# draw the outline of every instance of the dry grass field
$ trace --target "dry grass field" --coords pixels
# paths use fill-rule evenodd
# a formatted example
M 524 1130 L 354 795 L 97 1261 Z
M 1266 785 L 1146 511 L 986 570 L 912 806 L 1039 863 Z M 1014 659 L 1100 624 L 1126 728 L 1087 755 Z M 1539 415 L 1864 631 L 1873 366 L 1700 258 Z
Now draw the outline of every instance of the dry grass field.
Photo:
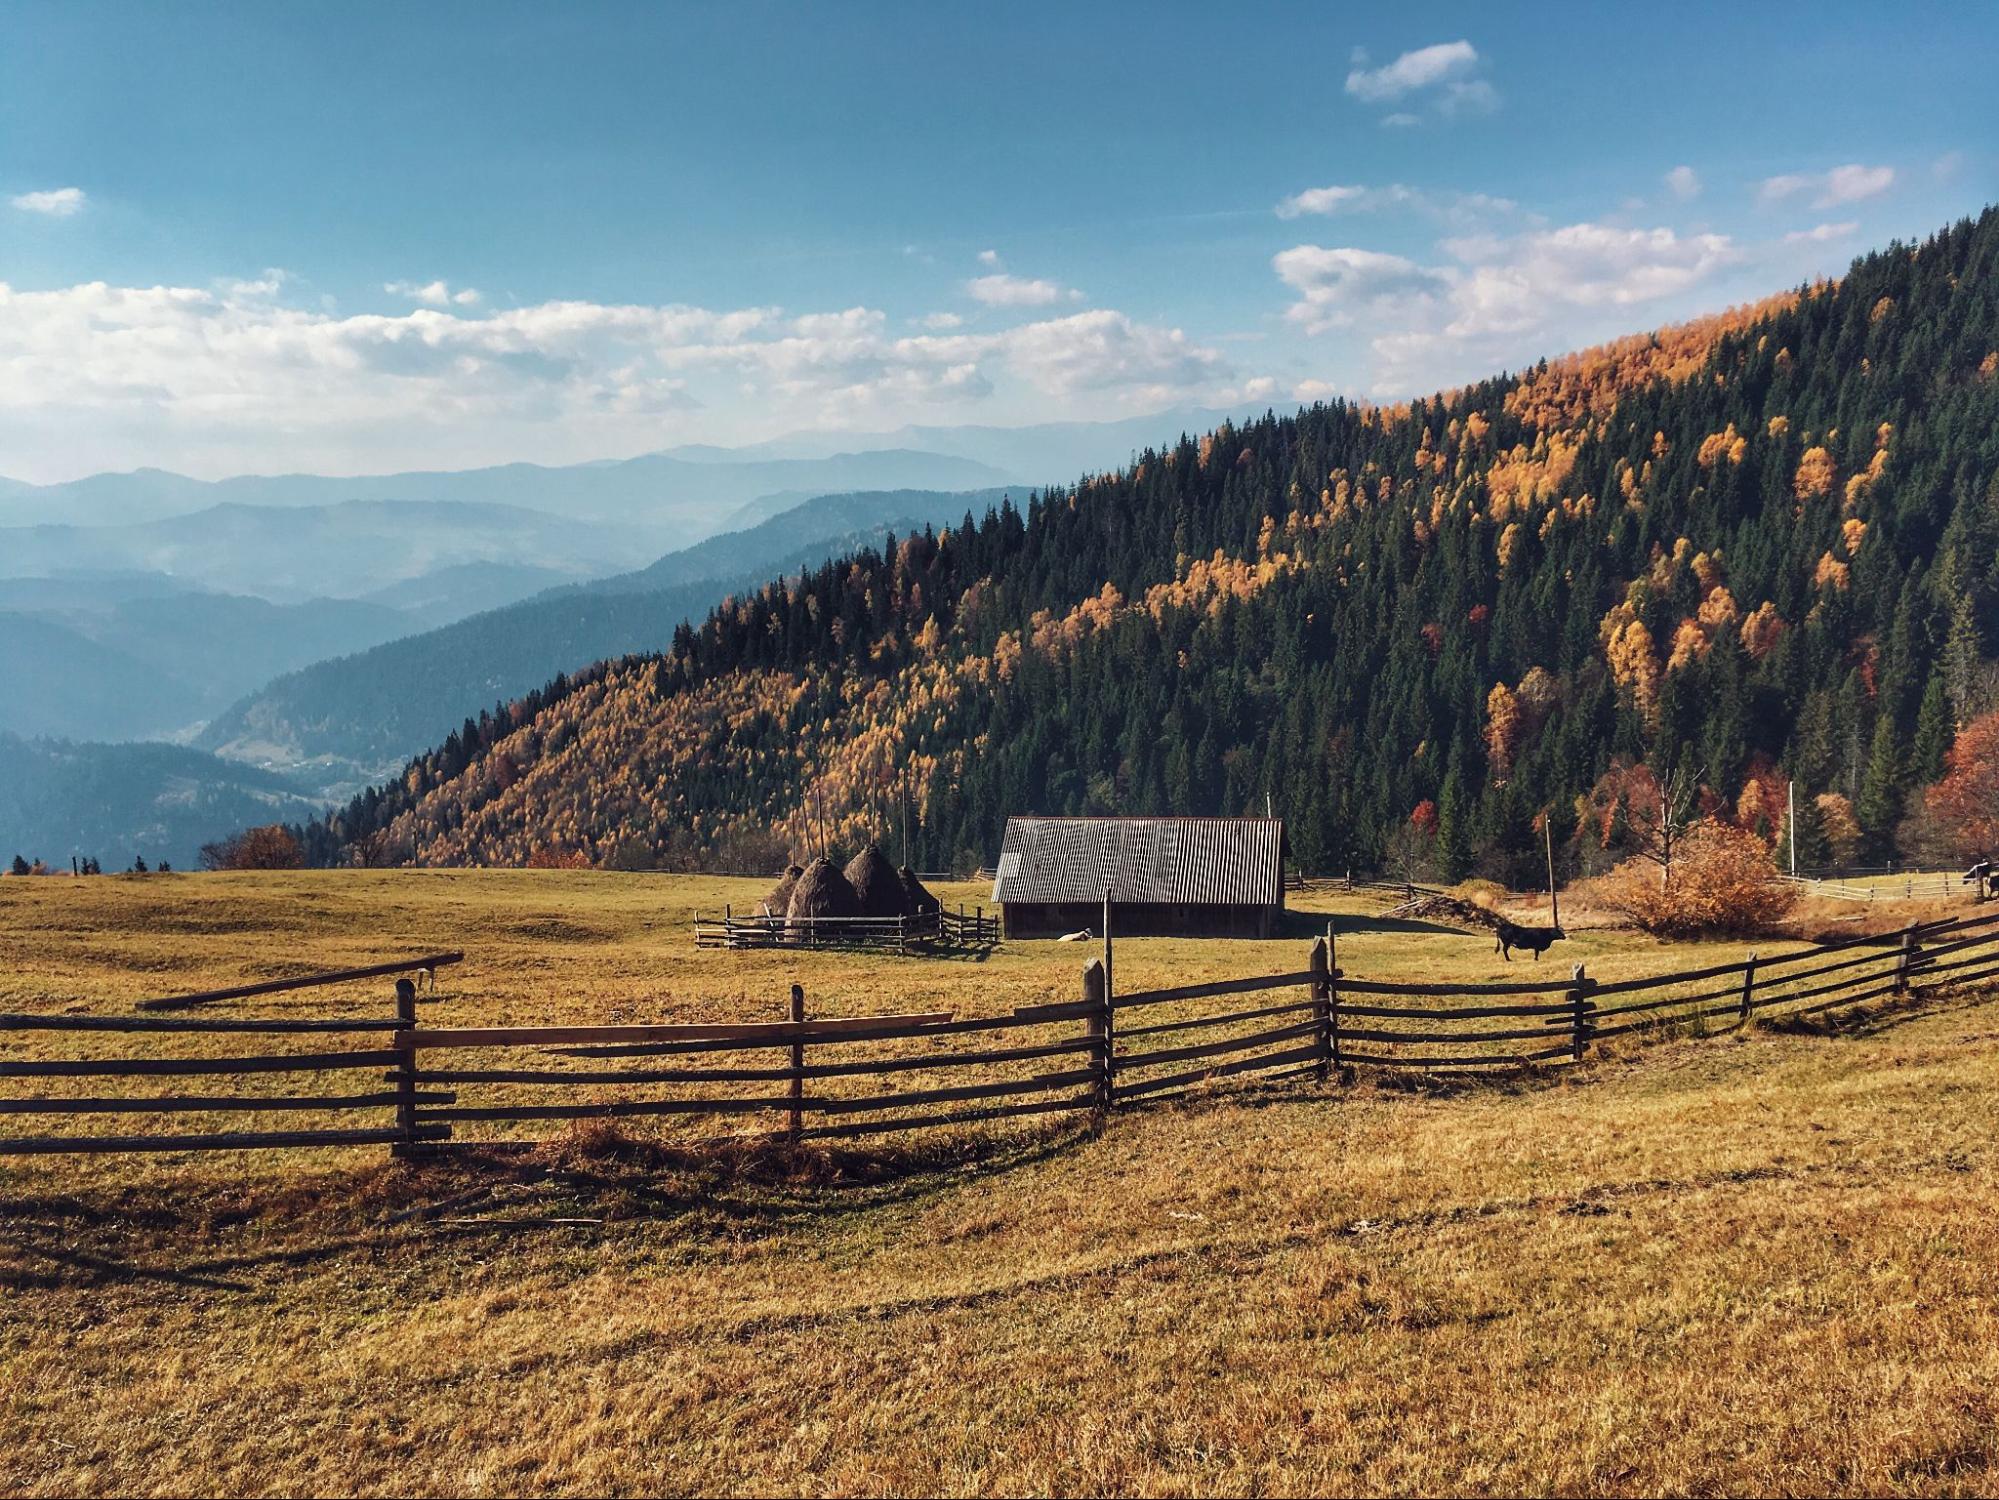
M 925 1134 L 850 1151 L 788 1150 L 763 1138 L 710 1147 L 582 1128 L 528 1158 L 392 1165 L 383 1150 L 0 1160 L 0 1493 L 491 1493 L 1993 1493 L 1999 1456 L 1999 1016 L 1976 994 L 1828 1028 L 1778 1025 L 1622 1048 L 1558 1078 L 1459 1087 L 1279 1083 L 1115 1113 L 1105 1127 Z M 1011 944 L 982 959 L 695 951 L 691 912 L 753 901 L 762 882 L 564 872 L 451 871 L 0 881 L 0 1011 L 124 1010 L 139 997 L 463 947 L 424 1013 L 439 1023 L 777 1018 L 794 979 L 819 1015 L 944 1008 L 967 1014 L 1074 996 L 1087 945 Z M 1480 936 L 1367 921 L 1379 904 L 1341 898 L 1340 965 L 1366 978 L 1520 978 Z M 1320 912 L 1274 943 L 1137 942 L 1119 947 L 1118 988 L 1297 969 Z M 1733 957 L 1749 944 L 1672 947 L 1592 927 L 1541 962 L 1608 980 Z M 263 1014 L 386 1013 L 387 984 L 260 1003 Z M 5 1056 L 76 1054 L 80 1038 L 0 1036 Z

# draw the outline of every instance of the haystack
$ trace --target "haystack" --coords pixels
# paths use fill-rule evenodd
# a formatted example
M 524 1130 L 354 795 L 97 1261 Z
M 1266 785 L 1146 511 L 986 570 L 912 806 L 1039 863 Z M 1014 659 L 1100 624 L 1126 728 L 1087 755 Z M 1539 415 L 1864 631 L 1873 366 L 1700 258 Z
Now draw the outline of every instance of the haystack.
M 777 884 L 761 904 L 763 914 L 780 918 L 788 915 L 791 898 L 797 883 L 804 873 L 803 867 L 793 863 L 785 871 Z
M 913 915 L 928 915 L 941 911 L 941 904 L 937 897 L 922 885 L 913 871 L 907 866 L 902 866 L 899 873 L 908 909 Z
M 873 918 L 894 918 L 908 914 L 907 896 L 899 874 L 876 844 L 870 843 L 845 866 L 844 875 L 859 900 L 861 915 Z
M 787 913 L 790 919 L 853 917 L 862 914 L 859 897 L 841 871 L 825 857 L 815 858 L 804 870 L 793 887 Z

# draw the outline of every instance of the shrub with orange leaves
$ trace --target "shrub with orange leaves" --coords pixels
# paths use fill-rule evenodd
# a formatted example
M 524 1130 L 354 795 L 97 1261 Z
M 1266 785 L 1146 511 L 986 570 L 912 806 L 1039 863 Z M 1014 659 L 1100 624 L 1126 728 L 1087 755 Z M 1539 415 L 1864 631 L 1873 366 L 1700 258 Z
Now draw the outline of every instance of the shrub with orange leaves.
M 1925 792 L 1925 807 L 1940 826 L 1952 830 L 1958 852 L 1970 858 L 1999 853 L 1999 711 L 1973 720 L 1960 730 L 1946 756 L 1946 775 Z
M 1659 936 L 1684 937 L 1723 934 L 1748 935 L 1764 930 L 1789 913 L 1797 901 L 1795 889 L 1781 881 L 1769 846 L 1755 834 L 1708 817 L 1694 824 L 1686 833 L 1665 879 L 1657 866 L 1641 858 L 1623 862 L 1604 880 L 1599 899 L 1645 931 Z

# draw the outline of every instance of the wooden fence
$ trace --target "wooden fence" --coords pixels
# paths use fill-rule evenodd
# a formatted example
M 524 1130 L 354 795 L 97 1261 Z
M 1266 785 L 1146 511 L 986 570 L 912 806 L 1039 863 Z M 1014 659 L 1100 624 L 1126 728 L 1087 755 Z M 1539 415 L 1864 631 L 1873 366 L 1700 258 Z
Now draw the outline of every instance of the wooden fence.
M 1896 900 L 1948 900 L 1965 893 L 1968 888 L 1961 875 L 1946 873 L 1907 873 L 1880 884 L 1861 886 L 1835 879 L 1781 875 L 1777 878 L 1804 893 L 1840 900 L 1866 903 Z
M 1107 1109 L 1178 1094 L 1238 1075 L 1324 1079 L 1362 1069 L 1546 1069 L 1580 1064 L 1605 1040 L 1654 1028 L 1728 1028 L 1758 1018 L 1797 1017 L 1999 977 L 1999 913 L 1913 925 L 1889 938 L 1865 937 L 1653 976 L 1598 983 L 1580 966 L 1544 981 L 1488 983 L 1369 981 L 1338 968 L 1335 934 L 1314 941 L 1297 971 L 1121 993 L 1114 988 L 1114 946 L 1086 965 L 1074 999 L 963 1019 L 951 1011 L 808 1019 L 804 990 L 792 987 L 787 1020 L 761 1023 L 526 1027 L 421 1026 L 411 973 L 456 955 L 201 996 L 199 1000 L 345 981 L 359 974 L 399 974 L 392 1018 L 250 1019 L 166 1016 L 0 1016 L 0 1032 L 135 1033 L 147 1037 L 227 1034 L 364 1037 L 349 1051 L 232 1055 L 0 1059 L 0 1081 L 212 1076 L 362 1075 L 344 1093 L 38 1095 L 0 1099 L 0 1115 L 195 1115 L 297 1111 L 372 1117 L 354 1128 L 188 1134 L 0 1136 L 0 1154 L 386 1144 L 403 1153 L 533 1143 L 506 1129 L 528 1123 L 645 1117 L 724 1117 L 804 1141 Z
M 739 917 L 728 907 L 721 918 L 694 916 L 695 943 L 698 948 L 754 949 L 775 948 L 867 948 L 901 953 L 920 952 L 940 946 L 985 948 L 1001 941 L 1001 923 L 997 916 L 986 916 L 982 907 L 970 914 L 958 909 L 887 918 L 853 917 L 798 918 L 761 914 Z

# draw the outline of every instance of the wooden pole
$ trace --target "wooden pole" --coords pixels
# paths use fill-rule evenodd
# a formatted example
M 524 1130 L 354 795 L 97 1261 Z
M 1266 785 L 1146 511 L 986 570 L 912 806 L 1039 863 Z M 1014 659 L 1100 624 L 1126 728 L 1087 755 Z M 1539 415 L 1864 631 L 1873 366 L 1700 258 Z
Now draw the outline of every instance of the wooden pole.
M 1100 1116 L 1108 1112 L 1112 1103 L 1113 1073 L 1113 1027 L 1106 970 L 1101 959 L 1092 959 L 1084 965 L 1082 979 L 1083 1001 L 1089 1008 L 1086 1014 L 1086 1033 L 1091 1043 L 1095 1065 L 1099 1074 L 1096 1089 L 1096 1109 Z
M 1114 980 L 1111 889 L 1107 887 L 1104 895 L 1102 919 L 1103 931 L 1103 963 L 1107 996 L 1114 994 L 1113 984 Z
M 1343 1066 L 1339 1034 L 1338 993 L 1337 981 L 1342 976 L 1337 961 L 1336 932 L 1334 922 L 1329 921 L 1327 928 L 1328 964 L 1328 1022 L 1330 1037 L 1330 1060 L 1334 1066 Z
M 1907 995 L 1910 985 L 1910 976 L 1914 952 L 1915 930 L 1913 924 L 1902 931 L 1899 954 L 1893 982 L 1893 993 L 1897 995 Z
M 1576 964 L 1572 971 L 1572 982 L 1569 992 L 1572 1009 L 1572 1062 L 1582 1062 L 1592 1028 L 1590 1024 L 1587 996 L 1589 987 L 1584 965 Z
M 1319 1082 L 1324 1083 L 1329 1076 L 1333 1044 L 1330 1002 L 1331 989 L 1329 936 L 1316 939 L 1311 947 L 1309 963 L 1311 993 L 1317 1030 L 1318 1056 L 1315 1067 L 1315 1074 Z
M 395 1046 L 400 1056 L 396 1086 L 396 1128 L 401 1140 L 391 1148 L 392 1156 L 405 1157 L 414 1153 L 417 1140 L 417 1053 L 413 1040 L 416 1023 L 416 990 L 413 980 L 405 976 L 397 979 L 395 985 L 397 1030 L 395 1034 Z
M 1560 928 L 1558 899 L 1552 850 L 1552 819 L 1549 810 L 1544 810 L 1542 817 L 1544 829 L 1544 846 L 1546 854 L 1547 876 L 1551 907 L 1551 925 Z
M 1753 1010 L 1753 997 L 1754 977 L 1757 964 L 1757 952 L 1752 950 L 1748 955 L 1745 967 L 1740 1002 L 1740 1019 L 1745 1025 L 1749 1020 Z
M 802 1040 L 793 1041 L 790 1049 L 792 1075 L 789 1082 L 790 1109 L 788 1135 L 794 1145 L 802 1139 L 803 1123 L 803 1068 L 805 1064 L 805 1046 Z M 794 982 L 790 991 L 789 1019 L 795 1023 L 802 1023 L 806 1018 L 805 997 L 802 985 Z

